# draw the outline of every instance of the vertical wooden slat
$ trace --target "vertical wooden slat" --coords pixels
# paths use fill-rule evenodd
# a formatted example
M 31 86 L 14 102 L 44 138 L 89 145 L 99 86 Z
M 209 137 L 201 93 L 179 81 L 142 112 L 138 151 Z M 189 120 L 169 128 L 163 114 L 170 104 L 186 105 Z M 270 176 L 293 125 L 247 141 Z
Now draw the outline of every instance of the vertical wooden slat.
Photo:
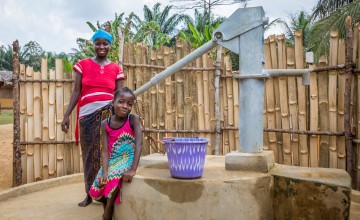
M 55 141 L 56 135 L 55 131 L 56 127 L 56 118 L 55 111 L 56 113 L 55 106 L 56 86 L 55 82 L 50 82 L 49 85 L 49 113 L 48 111 L 49 117 L 49 140 L 51 141 Z M 49 144 L 49 178 L 57 176 L 56 175 L 56 148 L 54 144 Z M 49 75 L 49 79 L 51 80 L 55 80 L 55 70 L 50 70 Z
M 184 97 L 184 129 L 187 130 L 191 130 L 192 126 L 193 119 L 192 108 L 192 78 L 195 77 L 191 74 L 192 72 L 191 71 L 187 71 L 187 72 L 184 71 Z M 183 56 L 186 56 L 190 51 L 190 46 L 188 42 L 186 42 L 183 47 L 184 51 L 183 52 Z M 186 66 L 188 67 L 192 66 L 192 63 L 190 63 Z
M 215 75 L 214 63 L 215 61 L 212 57 L 208 56 L 208 68 L 213 69 L 214 69 L 214 70 L 209 71 L 209 94 L 210 118 L 210 128 L 208 128 L 212 131 L 215 131 L 216 124 L 215 111 L 215 87 L 214 85 Z M 209 140 L 209 147 L 212 149 L 211 154 L 214 154 L 215 148 L 215 134 L 211 133 L 213 134 L 209 134 L 210 139 Z
M 150 90 L 151 97 L 151 128 L 153 129 L 157 129 L 158 127 L 158 112 L 157 93 L 157 86 L 153 86 Z M 155 65 L 156 61 L 156 52 L 152 49 L 150 49 L 150 65 Z M 154 133 L 150 136 L 153 137 L 151 138 L 156 140 L 158 138 L 158 134 L 156 133 Z M 153 152 L 157 150 L 156 149 L 150 148 L 150 153 L 155 153 Z M 153 68 L 151 68 L 151 73 L 155 75 L 155 69 Z
M 267 117 L 267 124 L 268 128 L 272 129 L 276 128 L 275 104 L 274 78 L 272 77 L 267 80 L 265 90 L 266 95 Z M 275 160 L 275 162 L 279 162 L 279 154 L 277 144 L 277 136 L 275 132 L 268 132 L 269 148 L 269 149 L 273 151 Z M 272 54 L 271 51 L 270 39 L 266 39 L 264 43 L 265 65 L 265 69 L 272 69 L 272 56 L 277 54 Z M 290 155 L 290 152 L 284 151 L 284 154 Z
M 80 144 L 76 145 L 76 143 L 73 143 L 72 154 L 73 152 L 73 172 L 76 173 L 83 172 L 83 162 L 81 152 L 81 148 Z M 77 117 L 74 111 L 73 112 L 71 115 L 71 122 L 70 124 L 73 132 L 71 132 L 71 140 L 75 140 L 75 135 L 76 123 Z M 71 84 L 71 89 L 73 89 L 75 84 L 75 75 L 78 74 L 74 71 L 72 71 L 71 77 L 74 81 Z
M 64 132 L 62 132 L 61 127 L 61 123 L 63 119 L 64 111 L 63 90 L 64 90 L 63 83 L 61 82 L 56 82 L 56 136 L 56 140 L 59 141 L 64 141 Z M 64 144 L 57 144 L 56 147 L 56 166 L 57 172 L 56 170 L 57 177 L 63 176 L 65 172 L 64 169 Z M 60 59 L 56 59 L 55 64 L 55 76 L 57 80 L 62 80 L 63 78 L 63 69 L 62 60 Z
M 237 127 L 239 126 L 239 109 L 240 111 L 239 104 L 239 81 L 235 79 L 232 79 L 233 95 L 233 104 L 234 108 L 233 112 L 234 116 L 234 126 Z M 238 129 L 237 131 L 232 131 L 234 132 L 235 140 L 235 150 L 238 151 L 240 147 L 239 133 Z M 230 61 L 230 67 L 232 66 L 231 59 Z
M 151 126 L 151 122 L 150 115 L 154 113 L 151 112 L 150 105 L 150 89 L 149 91 L 145 91 L 143 94 L 143 113 L 144 127 L 148 130 Z M 151 79 L 151 75 L 150 68 L 144 66 L 143 71 L 143 80 L 142 84 L 147 82 Z M 147 53 L 148 53 L 146 44 L 142 44 L 142 60 L 144 64 L 148 64 L 148 58 Z M 149 141 L 144 140 L 143 145 L 143 155 L 149 155 L 150 153 L 150 148 Z M 146 136 L 150 135 L 150 133 L 145 133 Z M 147 137 L 143 137 L 146 138 L 147 140 Z
M 158 118 L 158 129 L 164 130 L 167 129 L 166 114 L 167 109 L 166 108 L 166 101 L 165 86 L 165 82 L 162 82 L 157 85 L 157 99 L 158 115 L 157 120 Z M 162 66 L 164 66 L 164 47 L 160 46 L 157 52 L 156 59 L 157 57 L 157 65 Z M 158 136 L 160 141 L 161 140 L 162 140 L 165 135 L 164 133 L 160 133 Z M 171 123 L 173 122 L 168 122 Z
M 69 144 L 65 144 L 64 147 L 64 174 L 66 175 L 73 174 L 74 172 L 73 148 L 73 144 L 71 143 Z M 67 81 L 64 85 L 63 96 L 64 109 L 65 111 L 68 107 L 71 95 L 72 89 L 72 84 L 68 82 Z M 71 141 L 73 137 L 71 137 L 74 132 L 73 127 L 69 125 L 69 129 L 67 133 L 64 133 L 64 140 L 67 141 Z M 64 73 L 64 79 L 71 79 L 72 77 L 72 73 Z M 70 117 L 69 120 L 71 120 Z M 62 132 L 61 129 L 60 132 Z
M 197 107 L 198 113 L 197 111 L 198 123 L 198 128 L 199 130 L 203 130 L 205 129 L 205 125 L 204 104 L 204 91 L 203 87 L 204 85 L 202 81 L 203 79 L 203 72 L 199 70 L 197 70 L 195 74 L 196 80 L 197 99 Z M 196 61 L 196 68 L 201 68 L 201 58 L 197 58 Z M 201 136 L 204 134 L 200 134 Z
M 278 82 L 279 80 L 279 93 L 280 99 L 281 119 L 282 129 L 290 129 L 290 122 L 288 102 L 287 81 L 287 77 L 279 77 Z M 278 67 L 281 69 L 286 69 L 286 52 L 285 39 L 284 35 L 280 35 L 282 36 L 277 37 L 278 53 L 278 63 L 279 63 Z M 282 140 L 283 152 L 291 152 L 291 145 L 290 134 L 286 133 L 282 133 Z M 279 157 L 279 163 L 283 162 L 285 164 L 291 164 L 291 154 L 289 153 L 285 153 L 283 154 L 284 158 L 282 158 L 280 154 Z
M 47 82 L 42 82 L 41 84 L 42 92 L 41 90 L 42 100 L 42 140 L 45 141 L 49 141 L 49 113 L 48 115 L 49 109 L 49 87 Z M 42 175 L 44 179 L 48 179 L 49 173 L 49 156 L 48 145 L 43 143 L 42 148 Z M 43 80 L 47 80 L 48 78 L 48 70 L 47 59 L 42 57 L 41 62 L 41 79 Z
M 34 82 L 33 85 L 34 90 L 33 88 L 34 116 L 34 140 L 37 141 L 41 141 L 42 139 L 42 134 L 41 123 L 42 125 L 41 116 L 41 86 L 39 82 Z M 35 181 L 43 180 L 42 175 L 42 170 L 41 145 L 39 144 L 35 144 L 34 147 L 34 175 Z M 36 80 L 40 80 L 41 78 L 41 73 L 39 72 L 34 72 L 34 76 L 33 79 Z
M 19 96 L 20 102 L 20 141 L 26 141 L 25 132 L 26 134 L 26 119 L 27 121 L 26 114 L 26 83 L 22 82 L 21 84 L 20 82 L 20 98 Z M 25 145 L 20 145 L 21 157 L 21 170 L 20 170 L 22 178 L 21 179 L 21 184 L 25 184 L 27 181 L 27 156 L 26 152 L 27 150 L 27 146 Z M 20 64 L 20 80 L 25 80 L 26 78 L 25 66 L 24 64 Z M 15 186 L 16 185 L 20 185 L 15 180 L 14 185 Z
M 228 125 L 228 111 L 227 92 L 226 79 L 223 78 L 221 81 L 220 90 L 221 97 L 220 97 L 222 121 L 222 125 L 225 127 L 229 126 Z M 230 152 L 229 135 L 229 131 L 227 130 L 223 130 L 222 134 L 223 144 L 223 153 L 224 155 Z M 224 69 L 225 70 L 226 57 L 224 54 L 222 57 L 222 61 L 221 63 Z M 225 74 L 225 71 L 222 73 Z
M 142 51 L 143 47 L 142 43 L 136 43 L 135 60 L 135 62 L 136 66 L 134 71 L 135 83 L 134 90 L 140 88 L 143 83 L 143 78 L 144 76 L 142 67 L 139 65 L 143 64 L 143 53 Z M 141 94 L 136 97 L 137 104 L 137 111 L 140 111 L 135 113 L 136 109 L 134 108 L 133 107 L 133 111 L 135 114 L 139 114 L 142 118 L 141 119 L 143 124 L 143 120 L 144 116 L 143 105 L 144 94 Z M 147 151 L 147 146 L 146 148 L 147 141 L 143 141 L 143 146 L 142 155 L 146 155 Z
M 290 129 L 297 130 L 299 129 L 298 122 L 298 112 L 297 108 L 298 108 L 297 96 L 297 92 L 296 77 L 288 77 L 287 79 L 289 106 L 290 117 L 289 118 L 289 125 Z M 295 67 L 295 49 L 292 47 L 288 47 L 286 48 L 287 54 L 287 69 L 294 69 Z M 290 134 L 291 146 L 291 151 L 298 151 L 299 147 L 298 140 L 299 142 L 299 135 L 295 134 Z
M 163 96 L 165 103 L 166 112 L 165 117 L 165 122 L 164 120 L 165 125 L 165 129 L 174 130 L 175 130 L 174 116 L 173 107 L 173 98 L 172 93 L 173 95 L 172 84 L 172 77 L 170 76 L 165 79 L 165 92 Z M 171 59 L 170 48 L 168 47 L 163 47 L 164 51 L 163 59 L 165 68 L 170 66 L 171 64 Z
M 206 130 L 210 130 L 211 127 L 210 126 L 211 119 L 210 114 L 210 107 L 209 84 L 209 71 L 205 70 L 204 70 L 202 75 L 203 77 L 202 81 L 203 85 L 203 90 L 204 98 L 203 96 L 204 104 L 204 129 Z M 206 69 L 207 67 L 208 69 L 208 54 L 206 53 L 202 55 L 202 67 Z M 211 142 L 210 144 L 209 142 L 207 150 L 207 154 L 212 154 Z M 211 136 L 212 135 L 208 133 L 203 135 L 205 136 L 205 137 L 210 140 Z
M 128 66 L 127 75 L 127 85 L 130 89 L 134 90 L 135 88 L 135 80 L 134 71 L 134 67 L 130 66 Z M 129 43 L 128 46 L 128 57 L 127 59 L 123 58 L 131 65 L 132 64 L 134 64 L 134 50 L 135 46 L 134 43 Z
M 34 133 L 34 123 L 33 106 L 34 102 L 33 95 L 33 85 L 30 81 L 30 83 L 26 83 L 26 87 L 27 117 L 27 141 L 31 142 L 35 140 Z M 28 145 L 27 148 L 27 183 L 35 182 L 34 181 L 34 145 Z M 33 72 L 34 72 L 32 67 L 26 67 L 26 78 L 29 79 L 33 79 Z
M 176 106 L 176 126 L 177 130 L 184 130 L 184 115 L 186 102 L 184 99 L 184 95 L 186 98 L 186 94 L 184 94 L 184 84 L 188 81 L 184 82 L 184 76 L 185 76 L 183 71 L 178 71 L 175 76 L 176 84 L 176 100 L 175 98 Z M 183 56 L 184 51 L 183 48 L 183 43 L 182 41 L 179 37 L 176 41 L 176 61 L 180 60 Z
M 142 43 L 136 43 L 136 47 L 135 54 L 136 54 L 135 59 L 136 66 L 134 72 L 135 81 L 135 85 L 134 90 L 138 89 L 143 83 L 143 74 L 142 67 L 138 66 L 141 64 L 142 64 Z M 143 94 L 142 94 L 136 97 L 137 101 L 137 102 L 141 116 L 143 113 Z
M 337 129 L 337 105 L 336 101 L 337 93 L 337 72 L 335 71 L 330 71 L 329 74 L 329 85 L 328 89 L 329 89 L 328 93 L 329 97 L 329 130 L 332 131 L 336 131 Z M 330 36 L 330 54 L 329 65 L 332 66 L 336 66 L 338 60 L 337 56 L 338 50 L 338 31 L 331 31 Z M 329 167 L 332 168 L 337 168 L 337 153 L 336 136 L 330 136 L 329 139 Z
M 353 61 L 356 65 L 356 61 L 360 59 L 355 59 L 357 58 L 357 54 L 359 49 L 359 42 L 358 44 L 359 38 L 359 32 L 360 24 L 358 23 L 354 25 L 353 30 Z M 357 67 L 359 67 L 358 64 Z
M 228 106 L 227 111 L 227 121 L 228 127 L 234 127 L 234 105 L 233 86 L 233 78 L 226 78 L 225 82 L 226 84 L 226 101 Z M 224 67 L 225 73 L 225 75 L 231 75 L 232 73 L 232 66 L 230 61 L 230 57 L 229 55 L 225 57 Z M 234 132 L 233 130 L 229 130 L 228 132 L 227 130 L 229 137 L 229 147 L 231 151 L 232 151 L 236 150 L 235 143 L 235 137 Z
M 191 76 L 190 81 L 191 85 L 192 103 L 192 128 L 197 129 L 199 129 L 199 125 L 198 110 L 198 101 L 197 84 L 196 71 L 192 70 L 190 73 Z M 194 61 L 190 63 L 187 65 L 190 67 L 196 67 L 196 61 Z M 193 52 L 194 49 L 191 49 L 189 45 L 189 53 Z
M 298 108 L 298 112 L 299 130 L 307 130 L 307 119 L 306 94 L 305 87 L 302 83 L 302 76 L 296 78 L 297 84 Z M 304 60 L 303 49 L 302 36 L 303 36 L 301 31 L 295 31 L 294 35 L 295 45 L 295 64 L 297 69 L 304 69 Z M 308 154 L 304 154 L 302 158 L 296 158 L 299 152 L 307 152 L 308 146 L 307 139 L 307 135 L 299 135 L 299 147 L 298 151 L 294 151 L 294 158 L 293 165 L 308 166 L 309 162 Z
M 329 129 L 329 108 L 328 99 L 329 101 L 328 92 L 328 78 L 329 76 L 327 71 L 323 71 L 318 73 L 318 79 L 319 87 L 318 85 L 319 95 L 319 103 L 320 131 L 328 131 Z M 325 167 L 325 168 L 329 167 L 329 136 L 325 135 L 321 136 L 320 137 L 320 151 L 319 166 L 321 167 Z M 327 66 L 328 61 L 326 56 L 322 56 L 319 60 L 319 67 L 323 67 Z
M 310 130 L 313 131 L 317 131 L 319 122 L 318 117 L 318 98 L 318 89 L 317 76 L 317 72 L 316 74 L 315 72 L 310 74 L 310 84 L 309 88 L 310 104 Z M 310 145 L 309 149 L 310 153 L 310 160 L 309 158 L 310 164 L 308 164 L 312 167 L 317 167 L 319 166 L 318 159 L 319 155 L 318 144 L 318 139 L 317 135 L 311 135 L 310 138 Z M 313 65 L 309 65 L 309 69 L 314 69 Z M 307 156 L 303 155 L 304 157 L 302 158 L 307 158 Z M 303 161 L 304 164 L 307 161 Z
M 344 114 L 345 82 L 345 71 L 343 70 L 339 70 L 338 75 L 338 82 L 337 103 L 337 107 L 338 105 L 337 112 L 337 131 L 341 131 L 342 133 L 345 129 L 344 124 Z M 336 142 L 337 147 L 338 149 L 338 153 L 337 151 L 338 157 L 337 168 L 342 169 L 346 169 L 346 157 L 345 142 L 345 136 L 338 136 Z M 339 42 L 337 56 L 338 60 L 337 63 L 338 65 L 345 64 L 345 40 L 343 39 L 339 39 Z
M 123 71 L 126 77 L 126 80 L 124 80 L 124 86 L 126 86 L 130 88 L 129 84 L 128 86 L 129 76 L 129 65 L 128 67 L 129 61 L 129 47 L 130 43 L 126 43 L 125 45 L 124 43 L 123 52 L 123 66 L 122 64 Z
M 281 128 L 281 116 L 280 103 L 279 86 L 279 82 L 278 77 L 273 77 L 274 100 L 275 121 L 275 127 L 277 128 Z M 276 39 L 275 35 L 271 35 L 269 38 L 270 42 L 271 60 L 272 69 L 278 69 L 278 63 L 277 46 Z M 282 147 L 282 134 L 280 133 L 274 133 L 276 134 L 276 138 L 277 158 L 278 162 L 281 163 L 282 161 L 282 155 L 281 151 Z

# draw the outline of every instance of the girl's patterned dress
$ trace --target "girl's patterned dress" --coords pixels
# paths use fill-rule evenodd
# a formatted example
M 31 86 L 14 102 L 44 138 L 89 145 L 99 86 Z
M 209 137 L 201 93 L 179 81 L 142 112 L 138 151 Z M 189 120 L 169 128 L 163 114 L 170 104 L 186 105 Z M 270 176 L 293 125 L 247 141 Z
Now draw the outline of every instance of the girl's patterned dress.
M 106 125 L 106 130 L 108 137 L 108 143 L 109 161 L 107 181 L 105 185 L 101 187 L 99 185 L 103 172 L 101 167 L 90 189 L 89 195 L 96 200 L 102 197 L 111 198 L 114 191 L 118 186 L 121 190 L 122 183 L 121 179 L 124 173 L 130 169 L 134 158 L 135 145 L 135 141 L 134 132 L 130 124 L 130 119 L 131 115 L 129 114 L 123 126 L 117 129 L 114 129 L 109 126 L 110 119 Z M 116 205 L 120 203 L 120 191 L 115 201 Z

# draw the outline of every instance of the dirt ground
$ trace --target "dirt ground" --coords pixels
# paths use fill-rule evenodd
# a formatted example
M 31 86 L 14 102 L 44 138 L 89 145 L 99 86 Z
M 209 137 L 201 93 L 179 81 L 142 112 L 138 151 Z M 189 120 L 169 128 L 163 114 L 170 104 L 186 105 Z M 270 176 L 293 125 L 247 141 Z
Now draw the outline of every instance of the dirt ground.
M 13 169 L 12 165 L 13 155 L 13 150 L 12 146 L 13 138 L 13 124 L 8 124 L 4 125 L 0 125 L 0 165 L 1 169 L 0 174 L 0 190 L 6 189 L 12 187 L 12 175 Z

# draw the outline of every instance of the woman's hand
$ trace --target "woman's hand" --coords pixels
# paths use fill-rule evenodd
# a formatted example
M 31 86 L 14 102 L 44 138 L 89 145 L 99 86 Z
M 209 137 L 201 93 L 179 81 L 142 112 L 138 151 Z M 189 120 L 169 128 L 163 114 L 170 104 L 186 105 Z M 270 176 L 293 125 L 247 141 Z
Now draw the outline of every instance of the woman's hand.
M 132 169 L 128 170 L 128 171 L 124 173 L 123 177 L 122 177 L 124 182 L 131 182 L 133 177 L 136 173 L 136 171 Z
M 70 124 L 69 120 L 69 116 L 67 116 L 65 115 L 61 124 L 62 132 L 63 130 L 66 134 L 68 132 L 69 126 L 69 122 Z

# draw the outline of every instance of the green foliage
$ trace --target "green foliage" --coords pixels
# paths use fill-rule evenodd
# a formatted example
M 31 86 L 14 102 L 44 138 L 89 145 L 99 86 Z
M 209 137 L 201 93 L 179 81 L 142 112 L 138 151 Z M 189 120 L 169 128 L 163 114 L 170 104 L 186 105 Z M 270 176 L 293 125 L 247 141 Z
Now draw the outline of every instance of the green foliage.
M 212 35 L 213 31 L 221 24 L 216 24 L 216 26 L 212 27 L 213 26 L 206 25 L 203 27 L 203 31 L 200 31 L 197 29 L 189 22 L 188 25 L 190 32 L 185 31 L 181 31 L 180 34 L 181 39 L 184 41 L 189 41 L 191 46 L 195 48 L 197 48 L 203 45 L 212 39 Z
M 147 44 L 149 46 L 155 49 L 156 49 L 160 46 L 170 42 L 171 38 L 168 34 L 161 32 L 161 28 L 159 24 L 154 21 L 152 21 L 146 22 L 144 21 L 140 23 L 140 27 L 136 34 L 134 35 L 133 40 L 135 42 L 143 42 Z
M 43 49 L 41 47 L 38 43 L 34 41 L 30 41 L 22 47 L 19 48 L 19 62 L 26 65 L 27 66 L 32 66 L 36 72 L 40 70 L 40 60 L 44 53 Z M 12 70 L 13 60 L 13 52 L 12 48 L 9 44 L 7 47 L 3 46 L 0 47 L 0 69 L 3 70 Z
M 162 12 L 160 8 L 161 4 L 160 3 L 156 3 L 151 10 L 147 5 L 144 5 L 144 20 L 141 20 L 138 16 L 134 16 L 134 22 L 135 34 L 132 39 L 135 42 L 144 42 L 150 47 L 155 49 L 162 45 L 171 46 L 171 42 L 176 42 L 172 40 L 177 35 L 178 31 L 177 26 L 190 17 L 183 14 L 175 14 L 169 17 L 170 10 L 172 9 L 172 5 L 167 5 Z
M 341 38 L 345 38 L 345 20 L 347 16 L 352 16 L 352 25 L 356 24 L 356 23 L 360 22 L 360 0 L 355 0 L 357 1 L 352 1 L 348 4 L 346 4 L 347 1 L 342 2 L 346 5 L 344 5 L 335 9 L 331 9 L 334 11 L 327 16 L 315 22 L 309 36 L 309 47 L 315 54 L 317 58 L 321 55 L 325 55 L 328 54 L 329 46 L 330 30 L 339 30 L 339 34 Z M 313 17 L 317 17 L 314 11 Z
M 55 63 L 56 59 L 62 59 L 63 63 L 63 69 L 65 73 L 71 73 L 72 71 L 72 67 L 74 63 L 72 57 L 67 54 L 62 52 L 63 53 L 58 54 L 51 52 L 46 52 L 43 57 L 46 58 L 47 58 L 48 66 L 49 69 L 55 69 Z
M 220 25 L 225 19 L 224 17 L 217 18 L 211 17 L 209 13 L 207 12 L 202 13 L 195 9 L 194 20 L 191 18 L 187 18 L 187 26 L 184 30 L 180 31 L 180 36 L 183 41 L 189 41 L 192 47 L 197 48 L 201 46 L 212 39 L 212 34 L 215 29 L 217 29 Z
M 267 29 L 272 26 L 275 25 L 279 25 L 284 28 L 286 39 L 286 43 L 289 45 L 294 45 L 294 32 L 297 31 L 301 31 L 302 33 L 303 43 L 304 49 L 305 51 L 309 51 L 308 42 L 309 35 L 313 24 L 311 17 L 307 12 L 303 11 L 299 11 L 299 12 L 291 14 L 289 14 L 290 21 L 290 25 L 285 21 L 279 18 L 271 22 L 265 29 Z
M 12 48 L 9 44 L 6 48 L 4 45 L 0 47 L 0 70 L 12 70 L 13 57 L 13 53 Z
M 26 44 L 25 44 L 23 48 L 20 48 L 19 61 L 26 66 L 32 66 L 35 72 L 36 71 L 40 71 L 40 63 L 41 58 L 45 52 L 44 51 L 40 45 L 35 41 L 31 41 Z
M 355 1 L 353 0 L 318 0 L 314 8 L 312 16 L 313 20 L 322 19 L 330 16 L 333 12 L 338 11 L 336 10 Z

